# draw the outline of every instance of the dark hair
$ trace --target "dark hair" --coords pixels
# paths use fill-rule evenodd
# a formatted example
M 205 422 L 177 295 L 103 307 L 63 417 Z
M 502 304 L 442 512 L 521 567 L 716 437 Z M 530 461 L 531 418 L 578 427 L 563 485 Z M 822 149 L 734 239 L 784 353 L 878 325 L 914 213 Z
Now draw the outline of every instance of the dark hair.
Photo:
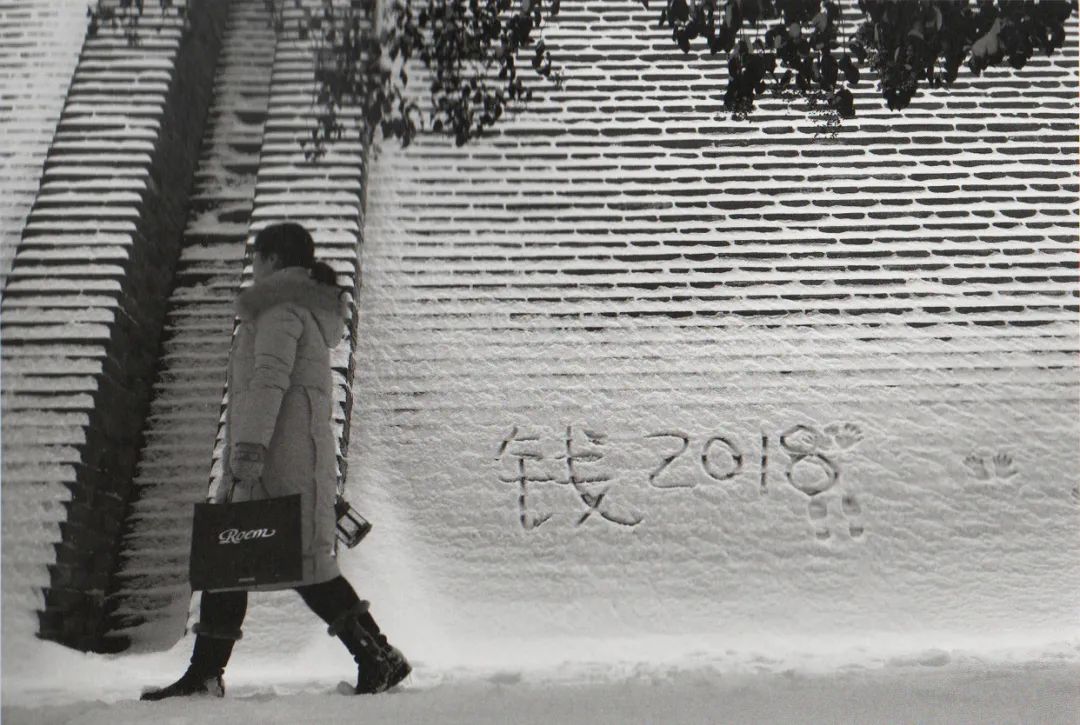
M 300 266 L 309 270 L 313 279 L 322 284 L 337 285 L 337 273 L 328 265 L 315 259 L 315 249 L 314 242 L 309 232 L 300 224 L 293 222 L 284 222 L 267 226 L 257 233 L 253 245 L 255 252 L 265 256 L 273 254 L 277 256 L 282 267 Z

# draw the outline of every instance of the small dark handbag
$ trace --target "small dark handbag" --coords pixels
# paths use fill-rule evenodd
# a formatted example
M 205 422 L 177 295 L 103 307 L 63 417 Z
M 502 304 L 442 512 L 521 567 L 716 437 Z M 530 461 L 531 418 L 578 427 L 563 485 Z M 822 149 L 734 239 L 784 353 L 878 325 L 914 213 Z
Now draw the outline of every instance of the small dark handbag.
M 194 510 L 189 578 L 193 590 L 244 589 L 257 586 L 299 584 L 303 578 L 302 561 L 300 494 L 234 503 L 196 503 Z

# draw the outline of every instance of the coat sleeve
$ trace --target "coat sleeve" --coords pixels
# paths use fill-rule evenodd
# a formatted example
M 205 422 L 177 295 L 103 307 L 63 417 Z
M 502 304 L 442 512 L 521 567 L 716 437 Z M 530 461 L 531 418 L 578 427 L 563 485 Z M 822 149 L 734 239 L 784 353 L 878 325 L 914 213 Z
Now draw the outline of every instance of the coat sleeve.
M 230 436 L 231 446 L 240 443 L 255 443 L 267 447 L 272 437 L 283 397 L 289 387 L 298 343 L 304 328 L 303 321 L 289 305 L 278 305 L 266 311 L 256 320 L 254 346 L 254 367 L 249 386 L 243 392 L 232 418 L 234 426 Z

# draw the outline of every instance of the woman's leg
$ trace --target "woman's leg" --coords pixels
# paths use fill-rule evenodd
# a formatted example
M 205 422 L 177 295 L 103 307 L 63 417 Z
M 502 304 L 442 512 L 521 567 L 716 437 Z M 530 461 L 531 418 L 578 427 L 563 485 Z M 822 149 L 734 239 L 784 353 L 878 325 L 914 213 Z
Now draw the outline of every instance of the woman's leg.
M 312 610 L 329 625 L 328 633 L 340 638 L 354 658 L 358 666 L 358 677 L 355 691 L 359 694 L 371 694 L 383 691 L 401 682 L 411 671 L 411 667 L 400 651 L 390 645 L 368 610 L 368 603 L 360 599 L 348 581 L 339 576 L 325 582 L 300 587 L 296 590 Z
M 196 633 L 213 637 L 237 640 L 241 635 L 241 627 L 245 617 L 248 601 L 248 591 L 203 592 L 200 605 L 200 621 L 193 628 Z
M 200 604 L 200 621 L 193 627 L 196 637 L 188 669 L 178 681 L 164 688 L 143 693 L 141 699 L 153 701 L 171 697 L 204 694 L 222 696 L 224 692 L 223 673 L 235 643 L 241 636 L 241 627 L 247 610 L 247 591 L 229 591 L 225 592 L 203 592 Z
M 365 606 L 360 608 L 361 601 L 351 584 L 341 575 L 333 579 L 316 584 L 298 587 L 296 590 L 313 612 L 329 625 L 334 623 L 341 615 L 355 609 L 362 608 L 363 612 L 358 615 L 359 621 L 371 635 L 377 636 L 381 634 L 379 627 Z

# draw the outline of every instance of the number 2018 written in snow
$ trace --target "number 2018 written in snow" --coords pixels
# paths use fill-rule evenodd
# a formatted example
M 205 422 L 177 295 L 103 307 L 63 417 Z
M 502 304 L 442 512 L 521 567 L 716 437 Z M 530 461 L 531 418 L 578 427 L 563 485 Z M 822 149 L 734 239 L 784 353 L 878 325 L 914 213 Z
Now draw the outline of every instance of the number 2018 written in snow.
M 745 456 L 740 448 L 728 437 L 716 435 L 698 441 L 682 432 L 664 432 L 647 435 L 648 439 L 670 439 L 678 442 L 676 451 L 664 458 L 649 474 L 649 485 L 662 489 L 691 488 L 696 484 L 677 480 L 670 470 L 677 462 L 688 456 L 695 459 L 701 470 L 711 479 L 721 482 L 732 480 L 744 472 L 756 474 L 762 494 L 767 493 L 770 463 L 769 452 L 772 441 L 768 433 L 760 432 L 760 447 L 755 456 Z M 809 495 L 817 495 L 836 484 L 840 475 L 839 464 L 820 449 L 819 434 L 809 426 L 797 425 L 778 435 L 779 447 L 787 454 L 788 460 L 784 469 L 785 478 L 792 486 Z M 809 469 L 816 469 L 816 475 L 808 475 Z M 807 469 L 807 473 L 799 475 L 800 469 Z

